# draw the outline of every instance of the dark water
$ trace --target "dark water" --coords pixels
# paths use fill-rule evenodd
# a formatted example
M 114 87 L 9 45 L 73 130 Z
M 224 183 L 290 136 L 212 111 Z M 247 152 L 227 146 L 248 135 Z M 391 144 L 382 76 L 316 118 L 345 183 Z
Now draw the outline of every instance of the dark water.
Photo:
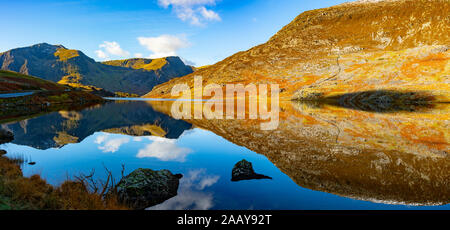
M 119 178 L 123 163 L 127 174 L 138 168 L 168 169 L 173 173 L 183 174 L 177 196 L 149 209 L 297 209 L 449 209 L 449 162 L 447 142 L 430 145 L 412 141 L 383 128 L 384 133 L 373 135 L 373 140 L 360 140 L 348 135 L 357 135 L 351 129 L 365 130 L 378 122 L 363 118 L 368 127 L 359 127 L 359 116 L 366 115 L 357 111 L 337 110 L 311 109 L 296 105 L 289 105 L 292 110 L 285 108 L 279 130 L 263 132 L 247 130 L 255 136 L 245 135 L 244 124 L 225 123 L 190 122 L 173 119 L 155 104 L 139 101 L 109 103 L 80 111 L 60 111 L 20 121 L 1 124 L 2 128 L 12 131 L 16 140 L 0 147 L 8 151 L 8 157 L 21 157 L 37 163 L 33 165 L 23 164 L 24 175 L 39 174 L 52 184 L 57 185 L 68 178 L 81 173 L 88 174 L 94 169 L 98 180 L 106 176 L 104 166 L 111 170 Z M 272 179 L 231 182 L 231 171 L 234 165 L 243 158 L 251 162 L 256 172 L 272 177 Z M 436 125 L 433 113 L 425 115 L 424 127 Z M 403 114 L 390 116 L 405 123 L 402 119 L 417 119 Z M 409 148 L 419 148 L 423 156 L 410 155 Z M 372 141 L 380 151 L 373 153 Z M 370 153 L 381 158 L 375 158 L 365 159 Z M 312 124 L 310 116 L 322 122 Z M 414 186 L 423 189 L 410 194 Z M 430 162 L 432 169 L 422 169 Z M 439 117 L 438 122 L 449 123 Z M 349 155 L 350 150 L 359 154 Z M 398 167 L 400 161 L 406 166 Z M 357 163 L 348 163 L 351 158 Z M 395 124 L 388 124 L 396 130 Z M 385 140 L 382 144 L 377 138 Z M 381 150 L 386 157 L 381 157 Z

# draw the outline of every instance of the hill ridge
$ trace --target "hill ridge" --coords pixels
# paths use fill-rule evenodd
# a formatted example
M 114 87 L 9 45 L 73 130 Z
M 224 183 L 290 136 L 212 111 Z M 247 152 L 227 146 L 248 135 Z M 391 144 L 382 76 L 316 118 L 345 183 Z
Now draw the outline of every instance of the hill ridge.
M 203 76 L 204 84 L 213 83 L 221 84 L 234 83 L 278 83 L 282 90 L 281 97 L 287 100 L 304 98 L 313 95 L 333 96 L 339 94 L 374 90 L 431 91 L 438 101 L 449 101 L 448 67 L 450 36 L 450 17 L 447 13 L 450 9 L 450 1 L 428 0 L 413 1 L 409 0 L 393 1 L 361 2 L 357 4 L 346 3 L 326 8 L 307 11 L 302 13 L 263 44 L 254 47 L 246 51 L 239 52 L 213 65 L 196 71 L 195 75 Z M 174 84 L 187 83 L 191 86 L 194 73 L 159 85 L 143 97 L 172 97 L 168 93 Z
M 17 48 L 0 53 L 0 69 L 13 71 L 34 76 L 74 87 L 94 90 L 103 89 L 112 92 L 121 92 L 141 95 L 147 93 L 155 86 L 176 77 L 184 76 L 193 72 L 192 67 L 185 65 L 180 58 L 164 58 L 164 60 L 170 60 L 165 63 L 160 63 L 159 68 L 151 69 L 137 69 L 119 66 L 113 66 L 98 62 L 88 56 L 81 51 L 67 48 L 62 45 L 52 45 L 46 42 L 29 46 Z

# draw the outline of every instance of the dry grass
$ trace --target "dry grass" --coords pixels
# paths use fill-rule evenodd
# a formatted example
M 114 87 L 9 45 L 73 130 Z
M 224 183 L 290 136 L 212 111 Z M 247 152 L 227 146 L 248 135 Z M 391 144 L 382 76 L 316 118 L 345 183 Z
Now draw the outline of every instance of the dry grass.
M 213 83 L 220 84 L 253 83 L 258 84 L 275 83 L 286 89 L 280 94 L 281 98 L 289 99 L 296 98 L 296 93 L 304 89 L 308 89 L 308 94 L 313 90 L 326 93 L 349 93 L 362 90 L 372 90 L 373 88 L 417 90 L 422 86 L 429 86 L 430 90 L 442 90 L 448 72 L 441 71 L 441 66 L 446 66 L 449 58 L 427 58 L 419 63 L 411 63 L 413 67 L 419 65 L 418 70 L 412 70 L 408 65 L 411 60 L 423 58 L 424 51 L 429 54 L 438 53 L 435 47 L 431 47 L 427 50 L 414 50 L 427 46 L 447 46 L 450 42 L 449 29 L 450 18 L 448 14 L 450 7 L 450 1 L 409 0 L 380 2 L 369 4 L 344 4 L 332 7 L 304 12 L 281 30 L 266 43 L 238 53 L 206 68 L 197 68 L 195 73 L 182 77 L 173 79 L 156 87 L 144 97 L 157 98 L 169 98 L 172 87 L 177 84 L 187 84 L 192 88 L 194 76 L 203 76 L 205 84 Z M 367 68 L 363 66 L 359 66 L 349 73 L 345 71 L 354 64 L 366 64 Z M 406 64 L 406 74 L 398 68 L 401 63 Z M 384 60 L 378 59 L 376 55 L 383 56 Z M 445 52 L 441 47 L 439 53 Z M 422 79 L 425 73 L 427 79 Z
M 85 180 L 68 180 L 58 187 L 54 187 L 48 183 L 38 175 L 34 175 L 28 178 L 23 176 L 19 165 L 12 160 L 2 156 L 0 159 L 0 208 L 11 209 L 51 210 L 121 210 L 130 209 L 126 206 L 119 203 L 117 198 L 113 193 L 104 197 L 105 190 L 101 193 L 88 190 L 89 186 Z
M 72 58 L 80 56 L 77 50 L 71 50 L 63 48 L 59 48 L 54 54 L 55 57 L 59 57 L 60 61 L 66 61 Z
M 35 77 L 18 73 L 12 71 L 0 70 L 0 91 L 5 91 L 3 92 L 11 91 L 34 90 L 64 90 L 67 88 L 63 86 L 50 81 L 45 80 Z
M 119 60 L 107 61 L 103 62 L 103 64 L 114 66 L 118 66 L 123 67 L 135 69 L 141 69 L 149 71 L 159 70 L 167 64 L 167 60 L 165 58 L 151 59 L 138 58 L 134 58 L 132 59 Z

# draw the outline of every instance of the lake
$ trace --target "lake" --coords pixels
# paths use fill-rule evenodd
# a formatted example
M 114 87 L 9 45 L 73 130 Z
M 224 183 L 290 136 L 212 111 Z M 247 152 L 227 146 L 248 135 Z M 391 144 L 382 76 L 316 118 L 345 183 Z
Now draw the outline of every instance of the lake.
M 183 174 L 177 196 L 148 209 L 167 210 L 197 209 L 202 210 L 258 210 L 263 209 L 278 210 L 395 209 L 450 209 L 450 173 L 448 104 L 384 110 L 378 108 L 374 110 L 364 106 L 343 106 L 328 104 L 285 102 L 280 103 L 279 126 L 274 130 L 261 130 L 259 125 L 262 121 L 249 119 L 215 120 L 198 119 L 180 120 L 174 119 L 171 114 L 172 101 L 147 100 L 114 100 L 105 104 L 74 111 L 67 110 L 4 121 L 0 127 L 14 133 L 15 141 L 0 146 L 8 152 L 7 157 L 26 159 L 22 167 L 25 176 L 39 174 L 54 186 L 73 176 L 95 172 L 95 177 L 100 180 L 106 177 L 105 167 L 119 180 L 123 164 L 127 175 L 137 168 L 164 169 Z M 231 181 L 231 172 L 235 164 L 244 159 L 252 163 L 256 173 L 267 175 L 273 179 Z M 25 162 L 36 162 L 34 166 Z

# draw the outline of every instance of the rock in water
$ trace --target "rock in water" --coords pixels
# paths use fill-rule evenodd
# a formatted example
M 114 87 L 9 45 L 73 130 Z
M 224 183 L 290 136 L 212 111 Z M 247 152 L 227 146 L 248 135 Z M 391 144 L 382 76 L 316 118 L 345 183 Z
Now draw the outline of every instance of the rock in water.
M 250 180 L 257 179 L 271 179 L 273 178 L 264 175 L 255 173 L 251 162 L 249 162 L 244 159 L 236 164 L 233 168 L 232 173 L 232 181 Z
M 0 150 L 0 156 L 7 154 L 8 153 L 4 150 Z
M 13 140 L 14 138 L 13 134 L 11 132 L 1 129 L 0 130 L 0 144 L 7 143 Z
M 177 195 L 178 185 L 179 187 L 179 180 L 183 176 L 180 174 L 173 174 L 167 170 L 154 171 L 150 169 L 137 169 L 121 180 L 116 187 L 118 196 L 121 202 L 128 204 L 131 208 L 138 209 L 144 209 L 161 203 Z

